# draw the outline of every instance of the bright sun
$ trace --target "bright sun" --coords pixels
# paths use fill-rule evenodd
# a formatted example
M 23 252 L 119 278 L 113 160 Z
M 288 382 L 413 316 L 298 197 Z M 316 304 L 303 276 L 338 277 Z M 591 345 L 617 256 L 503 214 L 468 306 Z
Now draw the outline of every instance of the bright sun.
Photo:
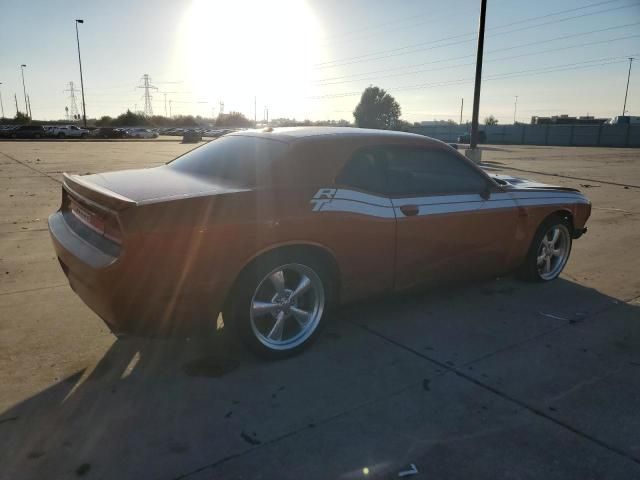
M 299 111 L 301 99 L 309 94 L 312 65 L 317 62 L 321 52 L 316 41 L 321 35 L 320 25 L 311 9 L 304 0 L 194 0 L 180 23 L 180 39 L 175 55 L 177 70 L 175 74 L 186 80 L 195 101 L 208 102 L 208 112 L 213 106 L 217 110 L 219 100 L 225 101 L 225 111 L 237 110 L 246 114 L 253 113 L 253 97 L 258 96 L 258 118 L 262 118 L 262 105 L 282 111 Z

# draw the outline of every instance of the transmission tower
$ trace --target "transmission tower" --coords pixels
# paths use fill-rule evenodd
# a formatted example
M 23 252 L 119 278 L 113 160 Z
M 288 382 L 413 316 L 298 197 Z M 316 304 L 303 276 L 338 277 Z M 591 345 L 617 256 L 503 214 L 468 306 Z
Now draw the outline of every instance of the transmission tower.
M 150 83 L 150 78 L 148 74 L 144 74 L 141 79 L 143 83 L 136 88 L 140 88 L 144 89 L 144 94 L 143 96 L 145 104 L 144 105 L 144 112 L 143 112 L 145 116 L 153 116 L 152 102 L 151 104 L 152 99 L 152 95 L 150 94 L 150 90 L 153 89 L 157 90 L 158 88 Z
M 64 90 L 64 92 L 69 92 L 69 100 L 70 102 L 69 115 L 71 119 L 76 120 L 80 119 L 80 117 L 77 106 L 75 94 L 76 91 L 74 87 L 74 84 L 71 80 L 68 85 L 70 85 L 68 89 Z

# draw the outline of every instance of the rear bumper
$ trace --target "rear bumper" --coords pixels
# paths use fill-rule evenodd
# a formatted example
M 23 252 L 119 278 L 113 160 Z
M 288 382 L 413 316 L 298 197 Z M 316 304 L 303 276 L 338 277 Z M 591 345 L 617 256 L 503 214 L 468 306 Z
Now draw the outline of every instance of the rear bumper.
M 117 257 L 113 257 L 99 250 L 79 237 L 67 224 L 61 212 L 56 212 L 48 218 L 49 230 L 57 257 L 73 291 L 104 321 L 114 334 L 123 333 L 150 336 L 188 335 L 214 328 L 218 310 L 209 300 L 204 290 L 195 288 L 186 281 L 179 282 L 179 269 L 168 265 L 166 259 L 124 251 Z

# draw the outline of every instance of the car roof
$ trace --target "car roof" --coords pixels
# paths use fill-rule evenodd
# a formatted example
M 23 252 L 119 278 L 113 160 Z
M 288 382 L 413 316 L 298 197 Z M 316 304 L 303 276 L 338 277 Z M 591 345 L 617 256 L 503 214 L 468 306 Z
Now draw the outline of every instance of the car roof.
M 316 139 L 322 137 L 332 140 L 337 138 L 365 138 L 380 139 L 417 140 L 436 141 L 426 136 L 411 133 L 388 130 L 382 130 L 351 127 L 284 127 L 282 128 L 270 128 L 239 131 L 230 133 L 226 136 L 250 136 L 255 137 L 270 138 L 291 143 L 304 141 L 306 139 Z

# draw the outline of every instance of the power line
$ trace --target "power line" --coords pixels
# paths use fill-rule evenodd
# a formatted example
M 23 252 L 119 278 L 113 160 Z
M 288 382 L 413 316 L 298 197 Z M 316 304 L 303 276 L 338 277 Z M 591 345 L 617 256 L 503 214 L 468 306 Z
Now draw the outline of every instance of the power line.
M 562 40 L 614 30 L 627 27 L 640 25 L 640 21 L 627 24 L 614 26 L 556 37 L 549 39 L 542 40 L 504 47 L 487 51 L 487 53 L 493 53 L 510 50 Z M 475 57 L 475 54 L 466 55 L 441 59 L 398 67 L 395 67 L 394 70 L 399 70 L 418 67 L 462 59 Z M 372 75 L 378 73 L 385 73 L 390 70 L 388 68 L 355 74 L 344 75 L 333 77 L 327 77 L 315 83 L 320 85 L 332 80 L 338 80 L 360 76 Z
M 571 49 L 607 43 L 634 38 L 640 37 L 640 34 L 609 39 L 573 45 L 538 51 L 486 60 L 483 63 L 509 60 L 524 57 L 537 55 Z M 473 65 L 476 62 L 468 62 L 470 63 L 457 64 L 445 66 L 437 68 L 416 70 L 407 72 L 395 73 L 374 77 L 361 78 L 357 79 L 317 84 L 321 86 L 325 86 L 373 80 L 403 76 L 421 73 L 431 72 Z
M 320 45 L 327 45 L 341 41 L 346 37 L 359 37 L 358 39 L 369 37 L 373 35 L 379 35 L 384 32 L 384 33 L 396 31 L 401 29 L 414 28 L 419 26 L 438 22 L 440 18 L 451 15 L 450 8 L 448 12 L 442 11 L 433 14 L 431 12 L 417 15 L 413 15 L 385 22 L 376 25 L 363 27 L 351 31 L 327 36 L 320 39 Z M 424 21 L 420 21 L 407 26 L 400 25 L 392 28 L 385 28 L 391 25 L 405 23 L 409 21 L 413 21 L 426 16 L 430 18 Z M 494 6 L 497 3 L 503 3 L 507 0 L 502 0 L 498 2 L 493 2 Z
M 620 56 L 595 59 L 579 62 L 571 63 L 518 71 L 501 73 L 483 77 L 483 80 L 488 81 L 527 75 L 534 75 L 579 69 L 612 64 L 616 63 L 627 62 L 629 55 L 626 55 L 622 61 Z M 426 83 L 409 85 L 394 87 L 387 89 L 396 92 L 427 88 L 443 87 L 471 83 L 475 80 L 472 76 L 467 78 L 463 78 L 432 83 Z M 309 99 L 316 99 L 339 98 L 357 96 L 361 95 L 362 91 L 355 91 L 353 92 L 348 92 L 305 97 Z M 585 65 L 593 62 L 603 62 L 590 65 Z M 639 54 L 633 53 L 631 56 Z
M 476 34 L 474 31 L 469 33 L 456 35 L 435 40 L 408 45 L 404 46 L 356 56 L 314 64 L 314 68 L 319 69 L 331 68 L 369 61 L 374 61 L 397 56 L 405 55 L 422 51 L 474 41 Z M 507 34 L 548 25 L 599 14 L 632 7 L 637 6 L 637 3 L 631 4 L 568 17 L 501 32 L 500 31 L 487 36 L 494 36 Z M 589 5 L 547 14 L 501 25 L 487 30 L 494 30 L 509 27 L 514 25 L 537 20 L 574 11 L 590 8 L 601 5 L 621 1 L 619 0 L 607 0 L 607 1 Z M 429 45 L 459 38 L 469 37 L 473 37 L 467 39 L 427 48 L 423 48 L 424 45 Z

